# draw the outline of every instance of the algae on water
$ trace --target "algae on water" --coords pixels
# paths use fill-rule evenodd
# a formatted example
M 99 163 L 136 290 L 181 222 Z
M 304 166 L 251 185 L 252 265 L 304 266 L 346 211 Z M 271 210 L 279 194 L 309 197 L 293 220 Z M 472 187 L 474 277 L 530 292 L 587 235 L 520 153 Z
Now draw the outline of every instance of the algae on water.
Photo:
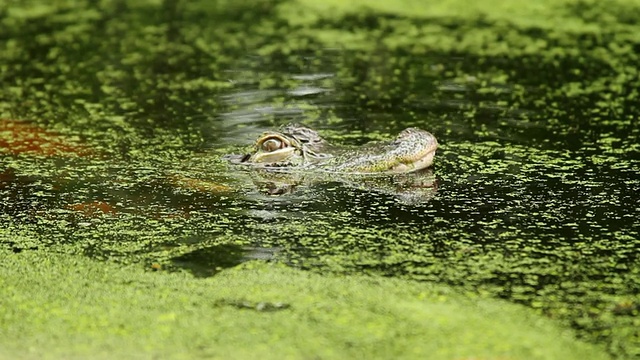
M 525 309 L 500 300 L 469 298 L 450 288 L 427 283 L 361 276 L 321 275 L 258 262 L 248 263 L 240 268 L 225 271 L 212 278 L 199 279 L 183 274 L 161 274 L 144 271 L 138 267 L 120 266 L 67 255 L 30 252 L 11 254 L 3 250 L 0 254 L 8 259 L 0 270 L 3 295 L 0 299 L 0 316 L 3 344 L 0 356 L 57 358 L 80 357 L 99 358 L 130 357 L 209 358 L 245 358 L 257 355 L 268 359 L 321 357 L 326 358 L 362 357 L 384 358 L 397 357 L 448 359 L 455 357 L 507 357 L 516 359 L 579 358 L 595 359 L 606 358 L 603 352 L 594 346 L 578 342 L 551 321 L 532 314 Z

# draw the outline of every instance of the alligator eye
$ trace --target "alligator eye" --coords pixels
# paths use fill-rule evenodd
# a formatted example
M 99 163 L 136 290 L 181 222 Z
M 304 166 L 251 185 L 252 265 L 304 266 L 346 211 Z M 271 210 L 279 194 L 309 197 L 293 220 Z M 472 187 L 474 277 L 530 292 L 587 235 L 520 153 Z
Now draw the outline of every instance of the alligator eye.
M 283 145 L 282 141 L 279 140 L 275 138 L 271 138 L 262 142 L 261 146 L 262 150 L 266 151 L 267 152 L 271 152 L 280 149 Z

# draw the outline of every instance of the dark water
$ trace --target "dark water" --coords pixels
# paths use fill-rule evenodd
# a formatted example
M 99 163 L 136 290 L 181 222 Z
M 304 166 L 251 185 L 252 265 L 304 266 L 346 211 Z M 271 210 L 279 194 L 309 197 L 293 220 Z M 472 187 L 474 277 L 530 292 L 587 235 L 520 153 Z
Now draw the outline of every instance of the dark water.
M 567 53 L 554 59 L 533 55 L 491 57 L 455 51 L 418 54 L 401 49 L 358 51 L 309 46 L 261 55 L 249 48 L 235 49 L 228 37 L 217 58 L 199 42 L 215 43 L 218 33 L 196 39 L 191 27 L 175 25 L 200 19 L 186 10 L 167 8 L 114 9 L 95 14 L 89 5 L 81 10 L 85 17 L 68 18 L 76 9 L 59 10 L 51 18 L 16 19 L 2 12 L 3 22 L 15 26 L 4 35 L 1 107 L 0 215 L 3 225 L 0 243 L 16 252 L 38 250 L 71 252 L 110 261 L 159 264 L 169 271 L 187 270 L 198 276 L 212 276 L 222 269 L 250 259 L 281 261 L 307 270 L 368 273 L 446 283 L 522 303 L 570 325 L 586 338 L 604 343 L 613 355 L 640 355 L 638 313 L 640 309 L 639 223 L 640 159 L 636 82 L 624 82 L 613 90 L 598 90 L 602 79 L 615 78 L 620 71 L 602 62 L 584 43 L 575 43 L 577 54 Z M 245 151 L 259 133 L 289 122 L 301 122 L 318 130 L 332 142 L 353 145 L 390 138 L 409 125 L 430 130 L 441 143 L 434 169 L 438 191 L 420 201 L 405 201 L 394 193 L 343 179 L 303 178 L 293 191 L 271 196 L 260 185 L 265 179 L 226 163 L 220 156 Z M 26 137 L 42 137 L 43 146 L 35 146 Z M 234 23 L 220 25 L 219 30 L 233 32 Z M 569 90 L 582 88 L 577 96 Z

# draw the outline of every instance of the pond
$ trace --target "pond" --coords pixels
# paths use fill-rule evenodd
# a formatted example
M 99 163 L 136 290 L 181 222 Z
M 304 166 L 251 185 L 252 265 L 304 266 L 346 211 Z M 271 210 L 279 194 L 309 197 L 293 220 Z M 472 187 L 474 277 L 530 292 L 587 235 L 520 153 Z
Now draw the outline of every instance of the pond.
M 262 259 L 320 273 L 367 274 L 439 283 L 521 304 L 571 327 L 582 339 L 602 345 L 614 358 L 640 355 L 640 222 L 640 150 L 638 56 L 640 6 L 619 0 L 607 7 L 591 1 L 549 3 L 547 11 L 524 7 L 513 13 L 474 8 L 460 12 L 427 4 L 414 14 L 408 7 L 373 5 L 365 11 L 347 4 L 330 11 L 315 8 L 314 2 L 157 2 L 59 2 L 52 5 L 17 6 L 0 11 L 2 29 L 0 115 L 0 215 L 3 227 L 0 245 L 15 252 L 56 251 L 106 261 L 209 277 L 249 260 Z M 375 186 L 357 179 L 305 174 L 293 178 L 257 172 L 227 163 L 223 155 L 246 153 L 260 133 L 290 123 L 304 123 L 332 143 L 353 146 L 390 139 L 409 126 L 431 131 L 440 142 L 433 169 L 434 185 L 419 193 L 388 190 L 395 178 L 378 179 Z M 275 186 L 287 191 L 264 191 Z

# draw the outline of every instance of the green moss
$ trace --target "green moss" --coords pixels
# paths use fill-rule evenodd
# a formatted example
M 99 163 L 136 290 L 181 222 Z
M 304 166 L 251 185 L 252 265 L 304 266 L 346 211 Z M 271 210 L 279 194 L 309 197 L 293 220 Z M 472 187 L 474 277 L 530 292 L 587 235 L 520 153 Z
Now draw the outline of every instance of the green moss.
M 532 315 L 524 309 L 501 301 L 466 297 L 446 287 L 414 282 L 358 276 L 352 277 L 322 276 L 267 264 L 248 263 L 241 268 L 222 272 L 214 278 L 197 279 L 181 274 L 156 273 L 63 255 L 26 252 L 15 254 L 2 251 L 3 266 L 0 270 L 0 319 L 2 356 L 50 358 L 72 357 L 93 358 L 117 357 L 222 358 L 244 358 L 259 354 L 266 358 L 338 358 L 353 357 L 442 359 L 476 357 L 481 358 L 506 357 L 514 359 L 605 359 L 604 354 L 592 346 L 577 342 L 549 321 Z
M 458 0 L 432 2 L 410 1 L 396 1 L 372 2 L 356 1 L 347 3 L 338 1 L 318 2 L 301 0 L 285 2 L 278 7 L 278 14 L 291 25 L 313 30 L 320 39 L 332 45 L 340 44 L 348 48 L 364 44 L 350 37 L 356 36 L 370 43 L 376 36 L 376 30 L 363 27 L 355 31 L 338 31 L 319 24 L 343 18 L 369 19 L 383 29 L 388 29 L 392 33 L 385 33 L 384 42 L 392 47 L 421 46 L 443 50 L 462 50 L 481 51 L 485 53 L 534 53 L 542 50 L 549 51 L 552 43 L 569 40 L 559 39 L 555 35 L 566 37 L 581 33 L 598 36 L 614 29 L 632 37 L 633 25 L 615 20 L 625 17 L 624 10 L 637 14 L 640 10 L 633 1 L 615 1 L 602 8 L 597 2 L 583 1 L 573 5 L 569 2 L 543 1 L 527 4 L 517 4 L 511 1 L 498 0 L 487 2 L 462 1 Z M 592 19 L 574 15 L 586 9 L 597 8 L 610 17 L 599 16 Z M 542 35 L 546 31 L 550 39 L 531 36 L 535 34 Z M 456 31 L 450 31 L 447 25 L 456 26 Z M 558 50 L 571 51 L 557 46 Z

